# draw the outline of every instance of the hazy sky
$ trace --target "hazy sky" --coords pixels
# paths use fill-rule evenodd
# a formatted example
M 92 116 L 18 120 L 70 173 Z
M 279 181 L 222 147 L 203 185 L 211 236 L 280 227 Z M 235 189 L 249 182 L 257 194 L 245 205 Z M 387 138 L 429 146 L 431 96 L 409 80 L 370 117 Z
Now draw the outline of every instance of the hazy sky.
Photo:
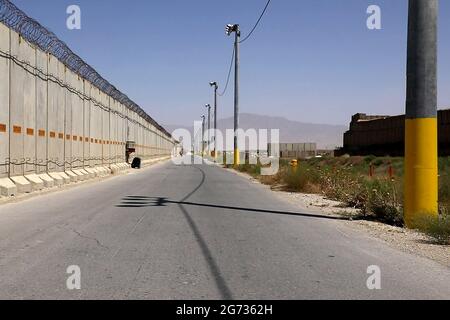
M 399 114 L 404 112 L 406 55 L 407 0 L 272 0 L 265 17 L 251 39 L 241 45 L 241 112 L 281 116 L 297 121 L 337 124 L 348 124 L 351 115 L 358 112 L 377 114 Z M 12 0 L 16 5 L 55 33 L 102 75 L 141 106 L 161 124 L 189 124 L 205 111 L 203 105 L 212 102 L 212 91 L 207 82 L 215 80 L 224 86 L 232 50 L 232 38 L 223 34 L 226 23 L 239 23 L 244 37 L 254 24 L 267 0 L 120 0 Z M 450 106 L 450 1 L 440 1 L 439 107 Z M 380 5 L 382 12 L 382 30 L 372 31 L 366 28 L 366 9 L 371 4 Z M 70 31 L 66 27 L 66 7 L 72 4 L 80 5 L 82 14 L 82 29 Z M 233 87 L 232 82 L 226 96 L 220 100 L 218 114 L 220 118 L 233 115 Z

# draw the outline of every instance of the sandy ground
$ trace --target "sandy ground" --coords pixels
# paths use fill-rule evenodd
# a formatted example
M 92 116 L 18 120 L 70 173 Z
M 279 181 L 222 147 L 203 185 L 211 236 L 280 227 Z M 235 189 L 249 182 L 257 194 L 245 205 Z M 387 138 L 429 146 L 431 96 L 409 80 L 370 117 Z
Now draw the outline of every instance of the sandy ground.
M 348 227 L 365 232 L 371 236 L 379 239 L 400 250 L 433 260 L 445 266 L 450 267 L 450 246 L 437 244 L 430 238 L 426 235 L 417 231 L 399 227 L 392 226 L 377 222 L 362 220 L 352 220 L 351 218 L 347 221 L 343 221 L 339 222 L 347 225 Z M 272 191 L 279 197 L 296 205 L 300 208 L 306 209 L 311 212 L 337 216 L 351 216 L 360 213 L 357 209 L 345 207 L 342 203 L 328 199 L 320 195 L 312 194 L 295 193 L 279 191 Z M 250 180 L 254 183 L 260 183 L 259 181 L 247 174 L 230 169 L 226 169 Z M 263 186 L 270 189 L 270 186 Z

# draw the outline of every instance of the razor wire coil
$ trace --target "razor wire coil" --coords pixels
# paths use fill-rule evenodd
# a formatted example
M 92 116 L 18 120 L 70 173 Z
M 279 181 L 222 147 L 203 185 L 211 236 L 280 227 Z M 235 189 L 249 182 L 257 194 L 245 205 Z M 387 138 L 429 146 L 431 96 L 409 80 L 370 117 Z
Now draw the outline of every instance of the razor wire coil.
M 105 111 L 113 113 L 118 115 L 122 118 L 134 123 L 139 126 L 143 127 L 144 129 L 153 133 L 159 136 L 161 136 L 159 133 L 142 125 L 142 124 L 135 120 L 117 111 L 113 110 L 109 107 L 105 106 L 91 97 L 71 86 L 65 83 L 57 77 L 50 73 L 46 73 L 42 70 L 34 66 L 29 62 L 22 60 L 18 59 L 18 57 L 14 56 L 9 53 L 0 50 L 0 57 L 7 59 L 13 62 L 27 72 L 31 73 L 33 76 L 37 77 L 43 81 L 51 82 L 61 87 L 66 89 L 70 92 L 76 95 L 83 100 L 92 102 L 93 105 Z M 167 138 L 171 136 L 166 134 Z
M 44 52 L 54 56 L 70 70 L 112 98 L 138 114 L 168 137 L 172 136 L 139 106 L 126 95 L 120 91 L 106 80 L 93 68 L 77 55 L 62 41 L 52 32 L 47 29 L 35 20 L 29 17 L 8 0 L 0 0 L 0 21 L 8 27 L 16 32 L 28 42 L 36 46 Z M 30 67 L 37 68 L 30 65 Z

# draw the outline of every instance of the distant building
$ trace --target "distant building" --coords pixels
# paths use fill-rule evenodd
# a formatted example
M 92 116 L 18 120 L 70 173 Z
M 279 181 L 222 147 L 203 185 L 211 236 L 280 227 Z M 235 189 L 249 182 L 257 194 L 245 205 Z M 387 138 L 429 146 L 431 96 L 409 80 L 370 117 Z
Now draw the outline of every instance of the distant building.
M 316 143 L 279 143 L 278 146 L 279 146 L 280 158 L 307 158 L 316 157 L 317 147 Z M 269 156 L 275 156 L 274 151 L 277 144 L 269 143 L 268 146 L 268 152 Z
M 336 155 L 348 154 L 353 155 L 397 156 L 404 156 L 405 115 L 395 116 L 380 116 L 368 115 L 360 113 L 353 116 L 350 125 L 350 130 L 344 133 L 344 147 L 336 152 Z M 450 156 L 450 109 L 438 111 L 439 150 L 440 156 Z

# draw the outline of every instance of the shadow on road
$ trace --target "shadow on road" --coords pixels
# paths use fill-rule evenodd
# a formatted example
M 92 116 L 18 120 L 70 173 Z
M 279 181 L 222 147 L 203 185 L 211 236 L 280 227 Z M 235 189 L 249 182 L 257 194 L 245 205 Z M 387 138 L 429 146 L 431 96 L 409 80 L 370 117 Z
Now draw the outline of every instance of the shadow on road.
M 128 196 L 121 200 L 123 201 L 115 207 L 132 208 L 151 207 L 166 206 L 170 204 L 186 205 L 190 206 L 207 207 L 230 210 L 243 211 L 265 213 L 284 215 L 305 217 L 312 218 L 322 219 L 339 220 L 349 220 L 349 218 L 343 217 L 314 214 L 296 212 L 292 212 L 272 210 L 253 208 L 249 208 L 233 206 L 219 205 L 202 203 L 185 201 L 179 201 L 171 200 L 165 197 L 158 197 L 136 196 Z
M 201 180 L 197 186 L 188 194 L 180 200 L 173 200 L 166 197 L 154 197 L 139 195 L 129 195 L 124 197 L 119 205 L 115 206 L 119 208 L 135 208 L 164 207 L 170 205 L 177 205 L 180 209 L 184 216 L 195 237 L 205 259 L 215 280 L 217 288 L 224 300 L 232 300 L 232 294 L 225 281 L 219 268 L 205 240 L 202 236 L 195 222 L 187 210 L 185 206 L 198 207 L 207 207 L 228 210 L 253 212 L 256 213 L 265 213 L 321 219 L 340 220 L 349 220 L 348 218 L 315 214 L 271 210 L 256 208 L 250 208 L 212 204 L 193 202 L 187 200 L 201 188 L 205 182 L 206 176 L 203 170 L 195 165 L 191 167 L 201 172 L 202 176 Z
M 196 239 L 216 284 L 216 286 L 223 300 L 232 300 L 233 298 L 231 291 L 229 289 L 220 269 L 215 260 L 206 242 L 194 221 L 184 206 L 187 199 L 190 197 L 202 187 L 206 179 L 206 175 L 202 169 L 196 166 L 191 167 L 201 172 L 202 176 L 201 180 L 197 186 L 188 194 L 184 198 L 177 202 L 173 201 L 171 203 L 176 203 L 184 216 Z M 157 197 L 159 198 L 143 196 L 126 196 L 120 204 L 115 206 L 125 208 L 157 207 L 166 206 L 166 204 L 171 202 L 167 198 Z

